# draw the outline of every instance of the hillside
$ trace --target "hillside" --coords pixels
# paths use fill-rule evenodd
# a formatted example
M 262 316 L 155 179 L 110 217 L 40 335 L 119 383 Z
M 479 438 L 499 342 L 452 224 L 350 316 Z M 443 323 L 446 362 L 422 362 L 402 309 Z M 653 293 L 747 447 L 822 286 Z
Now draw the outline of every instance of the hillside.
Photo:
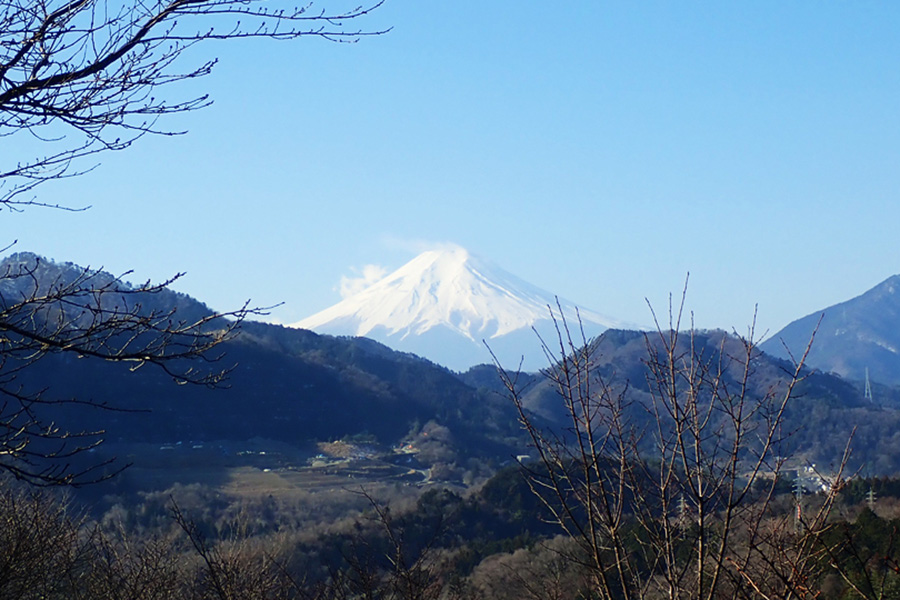
M 259 438 L 303 448 L 314 447 L 317 442 L 356 437 L 367 439 L 388 448 L 414 435 L 430 422 L 447 428 L 453 437 L 447 446 L 445 462 L 465 461 L 469 456 L 501 461 L 513 453 L 517 434 L 511 408 L 502 399 L 476 392 L 444 369 L 417 358 L 397 353 L 369 340 L 336 338 L 259 323 L 245 323 L 239 335 L 215 349 L 223 356 L 213 367 L 231 367 L 225 385 L 216 389 L 193 385 L 175 385 L 164 372 L 147 367 L 131 373 L 127 366 L 66 355 L 51 355 L 23 372 L 18 381 L 28 389 L 37 389 L 52 380 L 47 393 L 54 399 L 76 398 L 115 409 L 95 409 L 81 405 L 50 405 L 38 407 L 45 419 L 64 424 L 73 431 L 104 429 L 103 439 L 118 444 L 149 444 L 164 445 L 226 441 L 236 442 Z
M 796 356 L 801 356 L 815 330 L 815 341 L 809 354 L 808 364 L 818 369 L 834 373 L 845 378 L 863 381 L 868 370 L 871 381 L 891 385 L 900 385 L 900 275 L 894 275 L 857 297 L 815 312 L 791 323 L 768 339 L 762 346 L 765 352 L 787 359 L 788 351 Z
M 227 384 L 216 389 L 195 385 L 175 385 L 170 375 L 150 364 L 135 370 L 127 364 L 105 362 L 67 352 L 49 354 L 17 373 L 3 371 L 23 394 L 45 389 L 45 401 L 30 407 L 43 422 L 61 424 L 71 432 L 105 432 L 86 440 L 101 438 L 120 455 L 133 454 L 135 446 L 159 454 L 159 449 L 216 442 L 223 453 L 233 453 L 251 439 L 295 449 L 293 460 L 305 461 L 320 452 L 318 444 L 339 440 L 363 440 L 387 451 L 404 443 L 417 451 L 417 463 L 460 479 L 462 472 L 480 472 L 528 451 L 513 408 L 494 367 L 481 366 L 459 374 L 411 354 L 396 351 L 367 338 L 322 336 L 307 330 L 247 321 L 234 336 L 206 357 L 216 361 L 171 365 L 174 371 L 187 368 L 230 369 Z M 878 385 L 879 402 L 866 402 L 859 387 L 833 375 L 814 372 L 803 381 L 788 416 L 787 426 L 794 432 L 788 452 L 824 464 L 839 457 L 853 429 L 857 461 L 866 463 L 871 472 L 890 473 L 900 470 L 900 443 L 893 434 L 900 426 L 900 391 Z M 609 329 L 592 342 L 594 372 L 627 393 L 634 410 L 630 418 L 646 424 L 649 401 L 646 362 L 649 341 L 655 338 L 636 331 Z M 552 384 L 538 374 L 521 374 L 524 404 L 543 423 L 563 427 L 560 401 Z M 788 362 L 761 353 L 754 357 L 751 395 L 762 395 L 783 378 Z M 739 341 L 719 331 L 697 332 L 693 342 L 711 362 L 739 350 Z M 142 300 L 154 310 L 208 314 L 205 305 L 183 295 L 163 292 Z M 76 266 L 44 262 L 39 279 L 60 280 Z
M 238 332 L 206 355 L 206 360 L 167 363 L 166 371 L 148 363 L 135 370 L 135 363 L 106 362 L 70 351 L 11 357 L 0 366 L 6 391 L 12 389 L 23 398 L 42 392 L 41 400 L 27 406 L 34 423 L 57 424 L 72 433 L 99 432 L 73 442 L 80 446 L 102 439 L 120 454 L 131 454 L 134 448 L 202 447 L 209 442 L 230 443 L 234 449 L 250 439 L 262 439 L 316 454 L 316 443 L 355 437 L 388 449 L 436 428 L 443 432 L 417 444 L 425 464 L 463 465 L 470 459 L 489 462 L 503 461 L 516 452 L 518 434 L 511 407 L 500 398 L 483 394 L 469 387 L 444 368 L 417 357 L 400 353 L 365 338 L 339 338 L 268 324 L 245 321 Z M 33 255 L 17 254 L 0 266 L 15 274 L 22 264 L 30 265 L 23 276 L 5 277 L 0 295 L 6 306 L 12 306 L 18 297 L 34 297 L 80 278 L 82 287 L 104 289 L 102 302 L 177 319 L 209 316 L 210 310 L 192 298 L 166 290 L 158 293 L 130 295 L 131 287 L 106 273 L 90 272 L 74 265 L 36 259 Z M 92 314 L 81 309 L 78 293 L 67 302 L 43 301 L 37 326 L 55 325 L 55 310 L 64 310 L 77 335 L 78 321 Z M 224 386 L 176 385 L 171 376 L 191 369 L 203 373 L 229 370 Z M 19 420 L 25 414 L 9 403 L 0 417 Z M 114 347 L 117 337 L 101 342 Z M 23 327 L 32 313 L 23 313 Z
M 861 387 L 834 375 L 808 370 L 797 387 L 785 418 L 785 431 L 790 432 L 789 441 L 780 449 L 784 455 L 823 465 L 837 465 L 848 442 L 852 439 L 852 466 L 866 468 L 868 473 L 892 473 L 900 471 L 900 442 L 894 434 L 900 427 L 900 398 L 895 388 L 881 388 L 881 402 L 873 403 L 865 399 Z M 652 453 L 654 441 L 653 402 L 647 368 L 648 346 L 660 352 L 659 334 L 608 329 L 592 345 L 592 372 L 610 385 L 613 393 L 626 393 L 628 418 L 642 430 L 644 449 Z M 719 384 L 736 391 L 742 368 L 741 362 L 729 362 L 733 356 L 742 356 L 743 349 L 739 340 L 722 331 L 696 331 L 693 340 L 682 334 L 678 351 L 687 353 L 690 342 L 708 365 L 729 364 Z M 553 383 L 546 380 L 536 381 L 525 379 L 522 397 L 526 408 L 560 427 L 566 427 L 565 415 Z M 793 367 L 788 361 L 758 351 L 753 357 L 748 398 L 759 398 L 779 386 Z

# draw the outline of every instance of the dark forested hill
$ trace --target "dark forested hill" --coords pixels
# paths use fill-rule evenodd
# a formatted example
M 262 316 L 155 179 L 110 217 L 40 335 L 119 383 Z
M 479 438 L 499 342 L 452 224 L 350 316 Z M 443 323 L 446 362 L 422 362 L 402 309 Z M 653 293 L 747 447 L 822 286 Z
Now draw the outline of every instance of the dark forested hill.
M 162 443 L 183 440 L 241 440 L 257 437 L 298 444 L 367 434 L 383 444 L 395 444 L 415 426 L 434 421 L 451 428 L 462 448 L 508 456 L 505 444 L 515 432 L 511 407 L 497 397 L 478 393 L 442 368 L 412 356 L 398 354 L 370 340 L 322 336 L 306 331 L 258 323 L 245 323 L 236 337 L 213 350 L 222 356 L 211 368 L 231 368 L 224 384 L 217 388 L 194 385 L 176 385 L 167 374 L 148 365 L 133 372 L 125 365 L 62 354 L 49 356 L 22 372 L 18 380 L 28 389 L 47 388 L 47 398 L 64 400 L 73 398 L 110 407 L 116 410 L 99 410 L 79 404 L 40 407 L 59 415 L 55 421 L 73 430 L 106 430 L 107 440 Z
M 73 351 L 41 351 L 33 357 L 8 354 L 0 369 L 6 392 L 41 399 L 27 403 L 35 421 L 70 432 L 103 432 L 84 441 L 100 438 L 115 444 L 168 444 L 259 438 L 310 448 L 319 442 L 357 436 L 390 447 L 418 432 L 428 423 L 441 428 L 448 455 L 462 459 L 470 455 L 505 460 L 515 452 L 517 431 L 512 407 L 501 398 L 474 390 L 442 367 L 411 355 L 399 353 L 368 339 L 321 336 L 308 331 L 248 321 L 200 360 L 166 363 L 167 369 L 136 362 L 109 362 Z M 207 307 L 187 296 L 162 289 L 151 293 L 135 292 L 130 285 L 108 274 L 19 253 L 0 262 L 0 299 L 3 308 L 17 306 L 23 298 L 42 309 L 31 313 L 43 321 L 35 325 L 49 331 L 59 327 L 82 328 L 101 321 L 107 313 L 83 309 L 82 302 L 110 306 L 108 315 L 123 309 L 177 322 L 194 322 L 213 314 Z M 229 371 L 223 385 L 177 384 L 171 376 L 193 369 L 212 372 Z M 113 337 L 99 342 L 112 349 L 119 338 Z M 214 328 L 227 323 L 213 320 L 204 327 Z M 56 299 L 59 288 L 68 291 L 61 301 Z M 80 290 L 103 290 L 101 296 Z
M 852 466 L 864 466 L 870 473 L 893 473 L 900 470 L 900 441 L 894 433 L 900 429 L 900 397 L 894 388 L 878 387 L 880 399 L 876 402 L 867 401 L 860 387 L 833 374 L 806 369 L 802 380 L 796 387 L 786 415 L 785 430 L 792 433 L 783 450 L 786 454 L 822 465 L 836 464 L 852 437 Z M 652 443 L 652 399 L 649 387 L 655 383 L 648 376 L 647 360 L 651 353 L 661 351 L 660 334 L 617 330 L 608 330 L 592 342 L 593 373 L 609 384 L 616 393 L 622 392 L 627 395 L 631 419 L 646 433 L 644 440 L 649 448 Z M 741 340 L 722 331 L 702 331 L 690 336 L 681 334 L 679 349 L 686 353 L 689 343 L 711 366 L 743 355 Z M 769 392 L 794 369 L 789 361 L 756 351 L 751 362 L 749 397 L 758 398 Z M 564 411 L 552 382 L 545 380 L 525 388 L 523 404 L 533 412 L 560 426 L 566 426 Z M 739 360 L 726 369 L 721 383 L 736 391 L 741 365 Z

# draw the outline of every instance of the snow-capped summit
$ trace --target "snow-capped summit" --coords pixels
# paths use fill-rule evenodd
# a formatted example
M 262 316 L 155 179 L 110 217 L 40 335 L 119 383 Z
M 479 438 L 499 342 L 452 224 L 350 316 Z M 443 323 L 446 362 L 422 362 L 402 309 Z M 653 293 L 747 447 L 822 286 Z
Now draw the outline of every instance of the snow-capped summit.
M 491 360 L 485 342 L 505 366 L 516 367 L 524 355 L 523 368 L 536 369 L 547 365 L 534 331 L 550 333 L 554 331 L 550 312 L 559 317 L 559 308 L 555 297 L 458 246 L 424 252 L 400 268 L 329 308 L 291 325 L 321 333 L 370 337 L 398 350 L 412 352 L 453 369 L 462 369 Z M 573 303 L 559 299 L 563 314 L 570 323 L 576 323 L 579 315 L 587 335 L 595 335 L 608 328 L 628 326 L 579 307 L 577 314 Z

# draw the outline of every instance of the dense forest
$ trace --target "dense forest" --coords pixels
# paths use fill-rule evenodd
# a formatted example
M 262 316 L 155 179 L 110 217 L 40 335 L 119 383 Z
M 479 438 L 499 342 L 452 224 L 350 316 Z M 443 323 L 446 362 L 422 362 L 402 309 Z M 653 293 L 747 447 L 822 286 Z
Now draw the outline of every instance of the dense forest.
M 60 495 L 19 487 L 5 480 L 0 498 L 0 596 L 7 598 L 273 598 L 436 598 L 497 599 L 593 597 L 589 561 L 576 541 L 557 527 L 527 484 L 527 472 L 520 466 L 511 466 L 473 490 L 462 492 L 442 487 L 428 489 L 383 487 L 321 494 L 233 495 L 202 485 L 179 486 L 129 499 L 109 497 L 88 514 Z M 808 556 L 805 580 L 792 582 L 801 598 L 891 598 L 900 592 L 900 479 L 855 480 L 840 491 L 827 526 L 818 533 Z M 770 524 L 791 530 L 785 541 L 795 544 L 807 539 L 796 519 L 796 503 L 811 507 L 823 502 L 822 493 L 796 497 L 787 482 L 770 508 Z M 716 597 L 761 597 L 749 586 Z M 641 553 L 641 531 L 631 533 L 631 552 Z

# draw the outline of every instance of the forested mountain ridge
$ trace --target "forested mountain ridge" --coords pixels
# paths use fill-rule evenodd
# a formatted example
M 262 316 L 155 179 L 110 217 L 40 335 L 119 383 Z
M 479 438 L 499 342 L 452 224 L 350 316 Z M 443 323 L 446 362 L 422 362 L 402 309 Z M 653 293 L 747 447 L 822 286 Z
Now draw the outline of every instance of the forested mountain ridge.
M 206 353 L 206 361 L 175 361 L 165 370 L 137 363 L 112 363 L 69 352 L 50 353 L 23 369 L 10 373 L 23 394 L 42 393 L 42 400 L 30 407 L 42 423 L 56 423 L 72 432 L 103 432 L 91 437 L 120 445 L 195 443 L 214 440 L 239 441 L 257 438 L 313 449 L 316 443 L 352 437 L 364 438 L 389 448 L 430 426 L 443 428 L 442 456 L 445 463 L 475 455 L 500 462 L 517 452 L 517 430 L 511 406 L 498 397 L 483 395 L 461 382 L 444 368 L 412 355 L 399 353 L 365 338 L 339 338 L 268 324 L 245 320 L 227 339 Z M 212 312 L 199 301 L 163 288 L 152 293 L 134 293 L 130 285 L 107 273 L 46 260 L 27 253 L 17 253 L 0 263 L 6 274 L 0 294 L 6 306 L 15 304 L 17 296 L 35 298 L 51 291 L 36 318 L 78 329 L 80 319 L 103 317 L 81 309 L 79 292 L 68 294 L 63 302 L 55 299 L 52 289 L 72 289 L 69 282 L 81 280 L 86 288 L 102 290 L 102 298 L 84 298 L 85 302 L 108 306 L 109 314 L 124 310 L 157 315 L 157 319 L 192 322 L 209 318 Z M 219 386 L 174 385 L 171 374 L 191 370 L 227 371 L 226 380 Z M 205 322 L 206 329 L 229 325 L 226 319 Z
M 366 338 L 338 337 L 246 320 L 234 336 L 214 349 L 209 358 L 219 358 L 208 367 L 230 369 L 226 385 L 216 389 L 194 385 L 174 385 L 167 373 L 149 366 L 138 369 L 63 353 L 52 354 L 16 375 L 24 390 L 47 389 L 48 399 L 67 401 L 75 398 L 82 404 L 46 404 L 36 408 L 72 431 L 104 431 L 103 438 L 114 443 L 172 444 L 179 441 L 242 440 L 262 438 L 296 446 L 359 436 L 389 447 L 420 433 L 429 422 L 442 430 L 441 461 L 454 464 L 476 456 L 498 463 L 528 451 L 516 414 L 495 366 L 481 366 L 459 375 L 414 355 L 397 352 Z M 827 463 L 839 456 L 855 426 L 855 456 L 874 473 L 891 473 L 899 470 L 900 447 L 892 448 L 893 432 L 900 427 L 900 393 L 883 387 L 879 403 L 866 402 L 859 387 L 832 375 L 813 372 L 803 379 L 786 421 L 795 432 L 790 450 L 811 461 Z M 657 334 L 612 329 L 591 342 L 594 373 L 625 389 L 636 402 L 648 402 L 647 353 Z M 519 378 L 526 408 L 545 421 L 560 426 L 560 401 L 551 383 L 537 373 L 524 373 Z M 165 290 L 139 298 L 145 307 L 160 312 L 173 311 L 173 318 L 202 318 L 212 313 L 205 305 L 187 296 Z M 753 394 L 763 394 L 790 370 L 789 362 L 760 353 L 754 357 Z M 694 341 L 712 359 L 735 350 L 741 341 L 720 331 L 695 332 Z M 57 282 L 79 272 L 80 267 L 43 261 L 35 278 Z M 10 298 L 10 286 L 0 289 L 5 301 Z M 7 260 L 23 260 L 21 253 Z M 92 404 L 114 409 L 95 409 Z
M 794 456 L 797 461 L 830 465 L 838 464 L 847 446 L 851 441 L 853 467 L 866 467 L 868 473 L 894 473 L 900 470 L 900 442 L 895 442 L 895 433 L 900 427 L 900 396 L 895 388 L 880 387 L 878 402 L 867 401 L 861 386 L 830 373 L 824 373 L 812 368 L 805 368 L 787 406 L 785 428 L 792 433 L 781 451 L 786 455 Z M 648 360 L 652 353 L 660 353 L 668 333 L 608 330 L 589 343 L 593 376 L 603 380 L 616 393 L 626 394 L 630 420 L 646 433 L 645 448 L 652 452 L 654 426 L 652 420 L 654 400 L 650 392 L 655 383 L 648 370 Z M 741 340 L 721 330 L 682 332 L 677 343 L 681 353 L 696 352 L 710 366 L 727 365 L 719 382 L 737 394 L 743 363 L 734 359 L 744 352 Z M 781 387 L 795 367 L 792 362 L 755 349 L 750 364 L 748 397 L 760 398 L 769 393 L 783 393 Z M 555 384 L 546 378 L 536 379 L 524 378 L 522 400 L 528 410 L 563 428 L 568 424 Z
M 789 352 L 797 356 L 802 353 L 811 336 L 815 332 L 815 341 L 809 353 L 808 364 L 824 371 L 833 372 L 845 378 L 863 381 L 868 371 L 871 381 L 889 385 L 900 385 L 900 275 L 894 275 L 859 296 L 815 312 L 791 323 L 762 343 L 762 349 L 776 356 L 786 358 Z
M 513 451 L 504 441 L 516 435 L 511 408 L 500 399 L 480 395 L 444 369 L 414 357 L 400 355 L 370 340 L 336 338 L 259 323 L 245 323 L 235 337 L 215 348 L 221 355 L 216 365 L 231 369 L 223 386 L 215 388 L 192 385 L 174 385 L 169 375 L 146 367 L 133 372 L 121 365 L 61 355 L 48 357 L 20 376 L 22 384 L 35 388 L 49 385 L 49 393 L 60 399 L 74 398 L 115 409 L 108 410 L 79 405 L 47 406 L 60 417 L 55 420 L 75 430 L 105 430 L 106 439 L 121 442 L 172 443 L 183 440 L 243 440 L 258 437 L 299 445 L 366 434 L 384 445 L 396 444 L 412 430 L 430 421 L 449 426 L 463 449 L 507 456 Z
M 47 302 L 55 302 L 56 307 L 64 311 L 67 319 L 77 324 L 79 317 L 84 315 L 84 306 L 91 302 L 100 302 L 103 307 L 112 310 L 125 311 L 138 306 L 143 313 L 171 314 L 183 322 L 194 322 L 214 314 L 209 307 L 186 294 L 174 291 L 163 285 L 146 284 L 141 286 L 134 286 L 126 280 L 128 273 L 116 276 L 102 269 L 80 266 L 70 262 L 58 262 L 47 259 L 31 252 L 15 252 L 0 259 L 0 308 L 7 309 L 20 301 L 45 298 Z M 56 301 L 60 296 L 66 296 L 63 302 Z

